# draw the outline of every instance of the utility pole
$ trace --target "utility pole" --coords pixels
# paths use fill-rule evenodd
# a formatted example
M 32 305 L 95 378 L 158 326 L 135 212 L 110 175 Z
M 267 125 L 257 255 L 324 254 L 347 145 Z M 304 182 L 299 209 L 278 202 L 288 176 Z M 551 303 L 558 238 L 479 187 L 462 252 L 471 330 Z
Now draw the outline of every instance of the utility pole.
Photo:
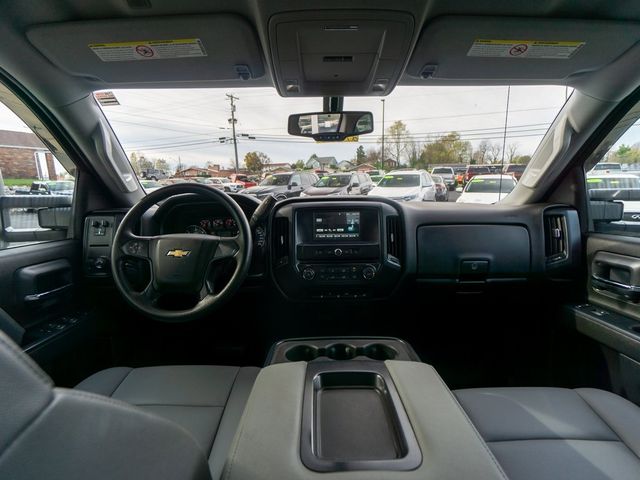
M 385 99 L 381 99 L 382 105 L 382 129 L 381 152 L 381 166 L 384 171 L 385 165 Z
M 235 106 L 234 101 L 240 99 L 232 94 L 226 94 L 230 102 L 231 112 L 231 119 L 228 119 L 232 125 L 232 130 L 233 140 L 235 159 L 235 172 L 237 176 L 239 169 L 238 151 L 237 148 L 237 142 L 235 128 L 236 119 L 235 118 Z

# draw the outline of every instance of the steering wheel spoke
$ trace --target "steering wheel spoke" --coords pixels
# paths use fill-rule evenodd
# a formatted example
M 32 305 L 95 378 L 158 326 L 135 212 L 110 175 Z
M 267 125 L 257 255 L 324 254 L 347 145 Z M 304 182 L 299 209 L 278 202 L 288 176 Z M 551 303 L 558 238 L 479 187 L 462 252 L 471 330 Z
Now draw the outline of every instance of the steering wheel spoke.
M 240 246 L 238 237 L 213 237 L 214 240 L 217 241 L 217 247 L 213 257 L 213 261 L 217 261 L 236 257 L 240 250 Z
M 150 243 L 153 237 L 139 236 L 132 234 L 130 234 L 124 238 L 124 242 L 121 247 L 122 253 L 127 256 L 149 260 L 150 256 Z

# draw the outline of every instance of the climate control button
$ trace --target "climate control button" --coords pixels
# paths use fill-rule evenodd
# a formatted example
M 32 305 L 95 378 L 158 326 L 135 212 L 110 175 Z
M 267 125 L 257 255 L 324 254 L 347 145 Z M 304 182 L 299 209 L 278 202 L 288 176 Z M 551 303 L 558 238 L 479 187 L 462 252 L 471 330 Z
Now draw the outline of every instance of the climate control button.
M 362 277 L 366 280 L 371 280 L 375 277 L 376 273 L 376 271 L 374 267 L 370 265 L 366 265 L 362 270 Z
M 315 270 L 312 268 L 308 267 L 303 269 L 302 276 L 304 280 L 312 280 L 315 278 L 316 274 Z

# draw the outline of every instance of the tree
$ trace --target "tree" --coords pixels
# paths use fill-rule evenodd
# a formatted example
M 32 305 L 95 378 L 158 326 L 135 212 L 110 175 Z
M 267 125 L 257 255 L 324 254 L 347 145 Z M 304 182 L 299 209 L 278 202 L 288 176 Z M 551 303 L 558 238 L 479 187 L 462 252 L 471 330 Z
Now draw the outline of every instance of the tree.
M 471 163 L 480 165 L 486 162 L 487 153 L 490 148 L 490 142 L 486 140 L 482 140 L 479 145 L 477 149 L 473 152 L 472 159 Z
M 154 164 L 154 168 L 166 172 L 170 172 L 171 168 L 167 160 L 162 158 L 158 158 L 160 159 L 155 159 Z
M 262 152 L 256 151 L 246 153 L 244 159 L 244 163 L 247 169 L 251 173 L 261 173 L 265 166 L 270 163 L 270 159 L 267 155 Z
M 366 163 L 366 159 L 367 157 L 363 146 L 361 144 L 356 150 L 355 163 L 356 165 L 360 165 L 364 163 Z
M 292 169 L 299 170 L 301 170 L 305 168 L 305 164 L 304 160 L 300 159 L 293 163 L 291 165 Z
M 471 157 L 471 146 L 470 142 L 461 140 L 460 134 L 456 132 L 450 132 L 450 133 L 431 142 L 425 145 L 419 163 L 420 168 L 424 168 L 432 164 L 467 163 Z
M 401 121 L 395 121 L 387 130 L 385 138 L 387 147 L 385 150 L 387 157 L 395 161 L 398 165 L 402 165 L 402 159 L 406 152 L 408 144 L 410 141 L 410 133 L 405 124 Z
M 141 171 L 142 171 L 154 168 L 153 162 L 151 160 L 147 160 L 145 156 L 141 153 L 138 157 L 138 163 L 140 170 Z
M 138 161 L 138 157 L 136 153 L 137 152 L 132 152 L 130 156 L 130 162 L 133 169 L 136 175 L 139 176 L 141 172 L 140 170 L 140 166 Z
M 407 147 L 407 156 L 410 166 L 414 168 L 426 168 L 426 160 L 424 152 L 424 147 L 421 142 L 415 141 L 410 141 Z
M 507 146 L 507 148 L 505 154 L 506 163 L 514 163 L 513 161 L 516 156 L 516 153 L 518 149 L 518 144 L 516 143 L 512 143 Z
M 531 160 L 531 156 L 529 155 L 518 155 L 514 157 L 510 163 L 521 164 L 527 164 Z
M 367 163 L 379 169 L 384 169 L 384 167 L 381 160 L 382 160 L 381 153 L 380 149 L 374 148 L 369 148 L 366 152 L 366 159 L 365 163 Z
M 500 144 L 496 143 L 491 143 L 488 151 L 488 155 L 487 159 L 489 163 L 497 163 L 501 160 L 501 156 L 500 155 L 502 151 L 502 148 Z

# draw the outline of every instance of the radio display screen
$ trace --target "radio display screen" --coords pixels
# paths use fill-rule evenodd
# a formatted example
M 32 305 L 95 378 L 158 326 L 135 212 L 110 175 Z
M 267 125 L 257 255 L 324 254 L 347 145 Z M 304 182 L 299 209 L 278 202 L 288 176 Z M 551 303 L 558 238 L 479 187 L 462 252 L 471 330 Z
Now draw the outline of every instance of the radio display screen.
M 360 211 L 316 211 L 313 215 L 313 237 L 315 241 L 338 240 L 360 240 Z

